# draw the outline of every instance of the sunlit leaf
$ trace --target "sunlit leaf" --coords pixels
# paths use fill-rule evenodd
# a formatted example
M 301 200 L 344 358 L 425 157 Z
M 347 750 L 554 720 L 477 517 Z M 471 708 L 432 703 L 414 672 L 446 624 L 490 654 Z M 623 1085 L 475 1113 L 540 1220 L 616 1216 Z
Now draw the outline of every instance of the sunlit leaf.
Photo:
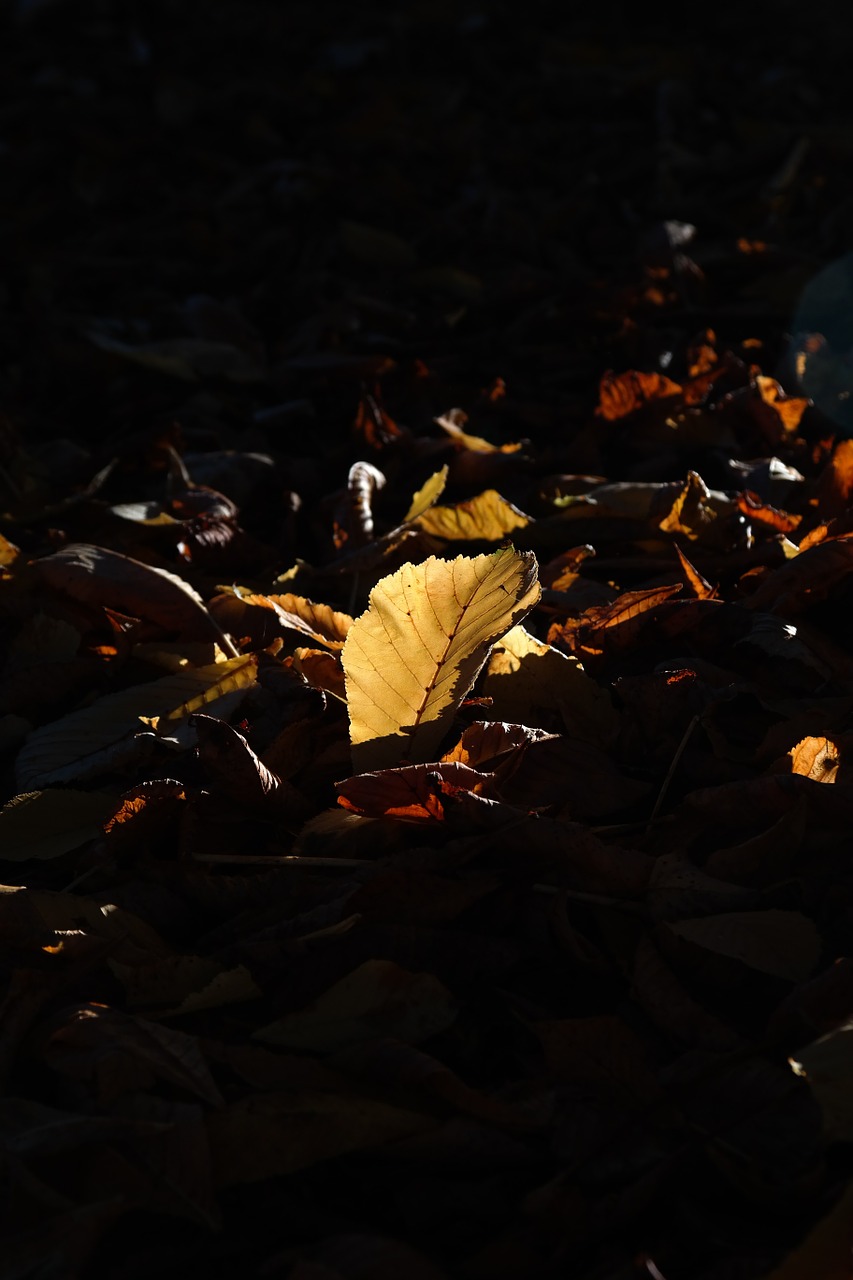
M 519 451 L 522 447 L 520 443 L 513 443 L 497 446 L 482 438 L 468 434 L 464 429 L 464 425 L 467 421 L 467 416 L 462 409 L 453 409 L 435 419 L 436 424 L 460 447 L 478 453 L 514 453 Z
M 432 758 L 458 707 L 473 682 L 493 642 L 529 612 L 540 598 L 535 557 L 504 549 L 490 555 L 446 561 L 431 557 L 420 565 L 406 564 L 396 573 L 380 581 L 370 594 L 370 607 L 350 628 L 342 655 L 345 672 L 354 766 L 358 772 L 391 766 L 403 760 L 417 763 Z
M 434 505 L 446 486 L 449 468 L 446 464 L 441 469 L 429 477 L 413 496 L 410 506 L 402 523 L 407 524 L 414 522 Z
M 494 489 L 485 491 L 474 498 L 451 506 L 435 505 L 419 517 L 417 523 L 419 528 L 434 536 L 450 540 L 469 540 L 500 541 L 517 529 L 525 527 L 531 523 L 530 518 L 505 499 Z
M 442 762 L 450 763 L 457 762 L 474 768 L 519 747 L 548 739 L 549 735 L 542 730 L 515 723 L 477 721 L 466 728 L 456 746 L 442 757 Z
M 601 381 L 599 391 L 599 414 L 606 421 L 616 421 L 654 401 L 679 395 L 682 389 L 680 385 L 662 374 L 631 371 L 622 374 L 606 373 Z
M 327 651 L 303 647 L 294 649 L 293 658 L 293 666 L 312 687 L 331 693 L 335 697 L 343 701 L 346 697 L 344 674 L 338 655 Z
M 822 783 L 836 783 L 841 760 L 839 748 L 832 740 L 825 737 L 807 737 L 800 741 L 789 753 L 791 760 L 791 771 Z

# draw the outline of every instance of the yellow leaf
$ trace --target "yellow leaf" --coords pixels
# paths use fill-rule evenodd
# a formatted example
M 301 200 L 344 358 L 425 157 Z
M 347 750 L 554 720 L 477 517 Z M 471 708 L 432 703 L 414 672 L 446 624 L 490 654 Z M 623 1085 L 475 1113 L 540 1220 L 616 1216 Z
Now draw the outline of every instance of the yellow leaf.
M 223 663 L 215 664 L 211 667 L 197 669 L 194 674 L 199 676 L 204 672 L 213 680 L 196 694 L 168 712 L 162 718 L 168 721 L 181 719 L 222 697 L 223 695 L 243 689 L 254 683 L 257 673 L 257 660 L 253 655 Z
M 451 540 L 475 540 L 500 541 L 513 531 L 531 524 L 530 518 L 505 499 L 495 490 L 489 489 L 472 499 L 449 506 L 434 506 L 418 518 L 418 527 L 431 535 Z
M 435 423 L 461 448 L 484 453 L 514 453 L 520 451 L 522 443 L 509 443 L 501 446 L 497 446 L 481 437 L 470 435 L 464 429 L 464 425 L 467 421 L 467 416 L 462 409 L 455 408 L 434 419 Z
M 449 469 L 448 465 L 444 465 L 439 471 L 435 472 L 413 496 L 409 509 L 402 523 L 407 524 L 416 520 L 428 510 L 437 500 L 445 488 Z
M 578 662 L 532 636 L 521 626 L 516 626 L 503 637 L 492 653 L 482 683 L 482 694 L 493 699 L 492 714 L 501 720 L 543 729 L 552 726 L 554 711 L 558 712 L 570 733 L 597 746 L 609 744 L 618 726 L 618 719 L 608 694 L 587 675 Z
M 506 548 L 491 554 L 448 561 L 431 557 L 419 565 L 408 564 L 379 582 L 370 594 L 369 609 L 352 625 L 342 652 L 348 702 L 354 770 L 359 772 L 391 767 L 401 762 L 421 763 L 432 759 L 456 711 L 476 677 L 492 643 L 526 615 L 540 597 L 535 556 Z
M 274 607 L 284 625 L 302 632 L 330 649 L 341 649 L 353 620 L 349 615 L 295 594 L 280 594 L 266 597 Z M 248 597 L 249 602 L 263 601 L 264 597 Z

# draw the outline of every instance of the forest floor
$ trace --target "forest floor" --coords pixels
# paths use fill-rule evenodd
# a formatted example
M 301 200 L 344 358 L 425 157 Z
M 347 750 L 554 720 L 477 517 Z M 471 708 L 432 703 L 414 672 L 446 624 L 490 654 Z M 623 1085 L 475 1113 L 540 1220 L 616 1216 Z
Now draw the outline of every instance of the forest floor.
M 819 5 L 801 10 L 692 12 L 676 31 L 613 4 L 555 23 L 537 6 L 451 4 L 223 3 L 19 0 L 0 16 L 5 95 L 0 110 L 0 1098 L 2 1280 L 244 1274 L 295 1280 L 843 1280 L 853 1242 L 853 876 L 849 867 L 853 752 L 853 409 L 853 124 L 843 52 Z

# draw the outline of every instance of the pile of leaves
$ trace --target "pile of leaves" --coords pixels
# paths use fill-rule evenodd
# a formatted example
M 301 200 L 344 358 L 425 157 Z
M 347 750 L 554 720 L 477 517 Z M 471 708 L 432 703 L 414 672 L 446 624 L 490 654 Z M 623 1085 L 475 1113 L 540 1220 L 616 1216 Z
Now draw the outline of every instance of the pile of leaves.
M 705 127 L 723 112 L 720 86 L 665 79 L 667 67 L 700 65 L 697 47 L 605 55 L 589 31 L 566 30 L 552 47 L 526 30 L 509 67 L 502 19 L 413 10 L 391 27 L 372 5 L 331 41 L 322 11 L 247 4 L 198 29 L 190 5 L 86 9 L 21 5 L 14 29 L 6 238 L 22 252 L 11 275 L 0 444 L 0 1036 L 3 1280 L 235 1271 L 291 1280 L 514 1280 L 515 1276 L 795 1280 L 846 1276 L 853 1209 L 853 882 L 849 869 L 853 671 L 846 621 L 853 591 L 853 443 L 844 437 L 849 364 L 838 335 L 786 334 L 792 297 L 819 264 L 803 236 L 819 214 L 828 258 L 847 181 L 828 165 L 837 134 L 809 161 L 799 129 L 817 100 L 803 69 L 786 69 L 786 112 L 771 124 L 780 77 L 755 83 L 749 59 L 729 68 L 726 157 Z M 614 104 L 596 134 L 559 130 L 568 70 L 573 100 Z M 590 175 L 618 163 L 635 207 L 618 206 Z M 284 86 L 272 51 L 296 31 L 305 57 Z M 552 162 L 555 137 L 589 178 L 578 186 Z M 484 136 L 481 93 L 506 126 L 499 144 Z M 450 101 L 437 90 L 459 74 L 467 58 L 473 88 Z M 450 30 L 458 39 L 439 75 L 430 59 Z M 135 201 L 140 163 L 150 179 L 144 214 Z M 616 248 L 625 226 L 641 225 L 628 255 Z M 641 122 L 655 103 L 658 134 L 649 141 Z M 355 179 L 380 156 L 382 182 Z M 190 64 L 180 34 L 199 38 Z

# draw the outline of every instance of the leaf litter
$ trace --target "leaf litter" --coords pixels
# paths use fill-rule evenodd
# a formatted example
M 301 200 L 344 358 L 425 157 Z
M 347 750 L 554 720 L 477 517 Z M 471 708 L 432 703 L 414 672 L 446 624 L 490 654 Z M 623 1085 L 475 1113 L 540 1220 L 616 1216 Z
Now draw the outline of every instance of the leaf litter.
M 504 15 L 415 4 L 391 21 L 378 6 L 222 4 L 201 23 L 192 5 L 73 7 L 20 2 L 2 21 L 8 65 L 0 216 L 11 262 L 0 300 L 5 359 L 0 424 L 0 1007 L 3 1275 L 103 1278 L 229 1270 L 299 1280 L 726 1277 L 832 1280 L 848 1273 L 853 1211 L 853 1026 L 849 616 L 853 547 L 850 344 L 843 225 L 851 197 L 844 55 L 821 40 L 819 16 L 802 21 L 796 50 L 748 12 L 733 26 L 685 15 L 675 44 L 623 14 L 617 43 L 599 14 L 560 18 L 554 31 Z

